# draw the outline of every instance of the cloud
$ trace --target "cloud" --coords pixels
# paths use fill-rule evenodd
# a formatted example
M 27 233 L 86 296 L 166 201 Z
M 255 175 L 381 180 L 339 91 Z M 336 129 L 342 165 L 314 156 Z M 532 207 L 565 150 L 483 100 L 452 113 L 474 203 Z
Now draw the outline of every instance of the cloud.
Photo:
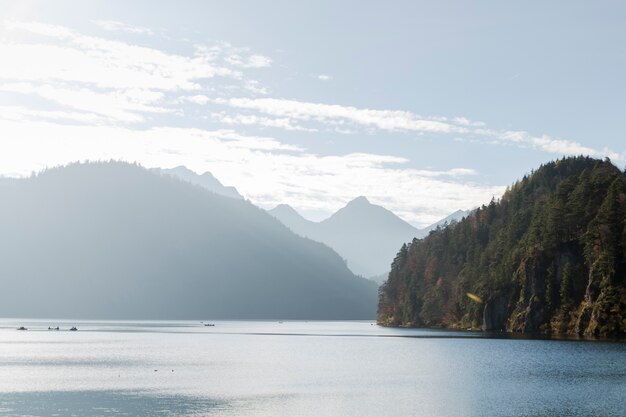
M 393 132 L 400 131 L 411 131 L 437 133 L 445 133 L 462 132 L 466 129 L 440 120 L 427 119 L 407 111 L 359 109 L 355 107 L 332 104 L 325 104 L 282 99 L 266 98 L 251 99 L 247 98 L 230 98 L 228 99 L 216 99 L 216 103 L 236 108 L 252 110 L 275 116 L 286 117 L 297 120 L 311 120 L 322 123 L 340 124 L 346 122 Z
M 210 101 L 206 93 L 219 89 L 251 92 L 255 94 L 266 94 L 266 89 L 256 81 L 243 76 L 240 67 L 263 67 L 271 64 L 271 59 L 225 43 L 217 43 L 212 46 L 192 44 L 190 53 L 182 55 L 120 41 L 85 35 L 63 26 L 31 22 L 7 21 L 0 27 L 11 35 L 0 38 L 0 56 L 10 65 L 0 65 L 0 80 L 7 81 L 0 85 L 0 92 L 17 94 L 46 100 L 59 106 L 55 112 L 85 112 L 83 119 L 101 123 L 144 123 L 150 115 L 169 113 L 182 114 L 181 104 L 205 105 Z M 118 22 L 98 21 L 99 25 L 108 30 L 130 31 L 129 27 Z M 238 65 L 228 64 L 235 53 L 240 61 Z M 213 78 L 220 78 L 224 82 L 209 84 Z M 72 114 L 72 119 L 77 120 L 76 114 Z M 141 28 L 132 28 L 135 33 Z
M 178 98 L 178 101 L 182 102 L 186 102 L 193 103 L 199 105 L 203 105 L 207 104 L 210 100 L 209 96 L 204 95 L 200 95 L 186 96 L 182 96 Z
M 11 65 L 0 65 L 0 78 L 29 81 L 58 81 L 76 83 L 85 83 L 101 88 L 174 90 L 200 90 L 200 81 L 219 76 L 226 77 L 240 77 L 240 73 L 230 68 L 216 65 L 197 49 L 192 57 L 167 53 L 156 49 L 95 37 L 83 35 L 61 26 L 38 23 L 8 22 L 4 27 L 10 30 L 20 30 L 61 42 L 60 46 L 53 43 L 0 43 L 0 53 Z
M 249 115 L 237 114 L 231 115 L 221 112 L 223 113 L 213 113 L 211 116 L 213 120 L 216 120 L 223 124 L 234 125 L 259 126 L 264 127 L 278 128 L 290 131 L 302 131 L 315 132 L 316 130 L 297 125 L 292 124 L 292 121 L 288 118 L 271 118 L 253 115 Z
M 333 212 L 355 196 L 366 195 L 373 202 L 385 206 L 417 225 L 428 225 L 458 209 L 474 207 L 500 195 L 505 187 L 475 183 L 478 172 L 462 166 L 443 170 L 415 169 L 409 159 L 391 155 L 361 152 L 357 134 L 365 132 L 404 135 L 427 135 L 428 139 L 455 140 L 527 148 L 559 155 L 585 154 L 623 160 L 625 156 L 607 149 L 601 150 L 563 139 L 519 131 L 490 129 L 485 123 L 461 117 L 422 116 L 409 111 L 368 108 L 266 97 L 269 89 L 247 74 L 273 65 L 271 58 L 225 42 L 206 44 L 185 43 L 178 53 L 102 37 L 88 36 L 62 26 L 28 22 L 8 22 L 2 27 L 10 36 L 0 36 L 0 54 L 7 65 L 0 65 L 0 124 L 0 173 L 24 173 L 78 160 L 120 159 L 139 162 L 147 166 L 171 167 L 183 164 L 199 172 L 210 171 L 227 183 L 235 185 L 252 201 L 266 208 L 286 202 L 305 212 Z M 295 131 L 311 132 L 306 139 L 332 140 L 337 132 L 356 136 L 341 154 L 317 154 L 300 146 L 286 143 L 280 136 L 269 136 L 251 127 L 296 136 Z M 102 29 L 135 34 L 149 34 L 117 22 L 99 22 Z M 258 132 L 244 135 L 232 126 L 250 126 L 245 131 Z M 319 80 L 328 81 L 331 77 L 321 73 Z M 212 130 L 203 128 L 207 122 L 215 125 Z
M 0 106 L 0 111 L 3 119 L 13 121 L 27 122 L 36 120 L 41 122 L 41 120 L 67 122 L 77 122 L 95 124 L 100 124 L 103 122 L 103 118 L 95 114 L 91 114 L 83 112 L 62 111 L 54 110 L 39 110 L 28 108 L 21 106 Z
M 328 81 L 332 79 L 333 78 L 329 75 L 323 74 L 319 74 L 317 77 L 318 80 L 324 81 Z
M 97 92 L 84 88 L 60 88 L 49 85 L 36 85 L 29 83 L 11 83 L 7 84 L 0 84 L 0 91 L 34 95 L 48 100 L 69 108 L 101 116 L 101 120 L 117 121 L 126 123 L 141 122 L 145 120 L 141 113 L 165 113 L 172 112 L 172 110 L 152 105 L 163 101 L 163 94 L 150 90 L 130 89 L 105 93 Z
M 51 166 L 77 161 L 118 159 L 138 162 L 146 166 L 172 167 L 183 164 L 198 172 L 210 171 L 227 184 L 234 184 L 248 198 L 265 209 L 286 202 L 303 211 L 321 211 L 330 213 L 358 195 L 367 195 L 372 202 L 383 205 L 419 226 L 429 224 L 460 208 L 472 207 L 488 201 L 494 195 L 499 196 L 505 188 L 480 185 L 467 180 L 472 170 L 454 169 L 445 171 L 419 170 L 407 167 L 408 159 L 393 156 L 364 153 L 349 153 L 341 155 L 318 155 L 301 148 L 285 144 L 272 137 L 242 135 L 232 130 L 205 130 L 193 128 L 154 127 L 140 130 L 123 127 L 62 124 L 36 120 L 26 123 L 7 119 L 2 111 L 0 120 L 0 174 L 19 173 L 23 175 Z
M 413 132 L 443 135 L 455 135 L 453 141 L 484 142 L 498 144 L 508 144 L 541 151 L 557 155 L 587 155 L 599 157 L 607 156 L 615 160 L 625 160 L 625 155 L 606 148 L 597 149 L 582 145 L 576 142 L 544 135 L 535 136 L 523 131 L 497 130 L 486 128 L 484 122 L 474 121 L 464 117 L 447 118 L 438 116 L 424 117 L 408 111 L 362 109 L 350 106 L 316 103 L 274 98 L 217 98 L 215 102 L 229 107 L 248 110 L 299 121 L 327 125 L 338 131 L 345 129 L 345 124 L 367 128 L 373 128 L 385 131 L 402 133 Z
M 265 68 L 271 66 L 272 60 L 269 58 L 262 55 L 255 54 L 245 58 L 235 53 L 227 56 L 225 59 L 230 65 L 246 68 Z
M 524 131 L 513 131 L 509 130 L 501 131 L 480 128 L 472 132 L 476 135 L 492 138 L 493 143 L 514 145 L 519 147 L 533 149 L 557 155 L 585 155 L 597 157 L 608 157 L 615 160 L 625 160 L 626 155 L 611 150 L 607 148 L 599 149 L 592 148 L 573 141 L 552 137 L 548 135 L 534 136 Z
M 104 20 L 95 20 L 94 23 L 105 30 L 110 31 L 124 32 L 126 33 L 152 36 L 156 34 L 151 30 L 151 29 L 139 26 L 132 26 L 118 21 Z

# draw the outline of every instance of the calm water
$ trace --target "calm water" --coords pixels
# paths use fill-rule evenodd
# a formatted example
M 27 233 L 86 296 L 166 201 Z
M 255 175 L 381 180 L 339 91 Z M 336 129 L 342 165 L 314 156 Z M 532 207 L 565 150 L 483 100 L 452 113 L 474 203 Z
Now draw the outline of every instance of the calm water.
M 607 416 L 624 417 L 626 413 L 626 344 L 591 342 L 489 339 L 478 333 L 459 333 L 442 331 L 380 328 L 368 322 L 216 322 L 214 327 L 206 327 L 197 322 L 77 322 L 12 320 L 0 320 L 0 416 L 108 416 L 112 415 L 185 416 L 446 416 L 454 417 L 473 416 Z M 61 331 L 47 331 L 48 325 L 61 326 Z M 76 332 L 66 331 L 72 324 L 80 329 Z M 14 330 L 21 325 L 28 327 L 28 331 Z

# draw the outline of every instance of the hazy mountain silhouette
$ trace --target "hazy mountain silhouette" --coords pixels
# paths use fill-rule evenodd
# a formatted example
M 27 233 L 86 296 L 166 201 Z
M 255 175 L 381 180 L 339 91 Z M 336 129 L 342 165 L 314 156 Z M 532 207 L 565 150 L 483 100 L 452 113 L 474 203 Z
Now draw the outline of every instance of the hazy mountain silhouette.
M 370 277 L 383 274 L 389 270 L 391 262 L 397 253 L 399 243 L 409 242 L 416 237 L 423 237 L 423 233 L 388 210 L 380 206 L 372 204 L 364 197 L 358 197 L 350 202 L 327 219 L 318 223 L 309 221 L 303 218 L 292 208 L 286 205 L 280 205 L 268 212 L 274 216 L 298 234 L 326 244 L 337 251 L 340 255 L 346 259 L 350 269 L 355 273 L 366 277 Z
M 206 172 L 200 175 L 189 169 L 184 166 L 180 166 L 170 169 L 165 169 L 155 168 L 154 171 L 165 175 L 169 175 L 202 187 L 217 194 L 232 198 L 243 199 L 243 196 L 239 193 L 235 187 L 229 186 L 225 186 L 209 172 Z
M 318 223 L 306 219 L 297 212 L 294 208 L 287 204 L 280 204 L 267 212 L 279 220 L 286 226 L 299 235 L 311 237 L 316 235 L 318 226 Z
M 472 210 L 458 210 L 453 213 L 439 221 L 435 223 L 420 230 L 423 234 L 423 235 L 427 235 L 429 232 L 437 229 L 437 227 L 444 227 L 453 223 L 457 222 L 471 214 Z
M 34 177 L 14 181 L 15 186 L 0 187 L 0 317 L 144 318 L 157 319 L 221 318 L 352 319 L 374 318 L 377 298 L 376 285 L 353 275 L 339 256 L 325 245 L 297 236 L 264 211 L 245 201 L 221 196 L 168 176 L 158 175 L 135 165 L 113 162 L 72 165 L 48 170 Z

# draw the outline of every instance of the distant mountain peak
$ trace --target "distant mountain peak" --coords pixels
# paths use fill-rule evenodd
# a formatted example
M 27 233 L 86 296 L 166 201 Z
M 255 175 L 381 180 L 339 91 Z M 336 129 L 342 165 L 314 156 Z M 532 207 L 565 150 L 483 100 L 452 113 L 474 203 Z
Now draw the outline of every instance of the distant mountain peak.
M 439 227 L 444 227 L 453 223 L 459 221 L 464 217 L 467 217 L 473 210 L 463 210 L 459 209 L 446 217 L 431 225 L 421 229 L 424 235 L 427 235 L 430 231 L 435 230 Z
M 243 199 L 243 196 L 237 191 L 235 187 L 229 186 L 224 186 L 212 173 L 207 171 L 202 174 L 198 174 L 194 171 L 184 166 L 179 166 L 169 169 L 154 169 L 152 170 L 163 174 L 173 176 L 179 179 L 202 187 L 217 194 L 232 198 Z
M 364 196 L 359 196 L 350 201 L 347 205 L 348 206 L 357 206 L 372 205 L 368 199 Z
M 273 208 L 267 211 L 270 215 L 274 217 L 297 234 L 310 237 L 313 229 L 317 223 L 309 221 L 305 218 L 296 210 L 291 206 L 287 204 L 280 204 Z
M 193 171 L 185 166 L 181 165 L 175 167 L 170 169 L 170 171 L 182 172 L 196 175 L 196 173 L 197 172 Z
M 288 204 L 278 204 L 277 206 L 272 209 L 268 210 L 271 212 L 279 212 L 277 211 L 283 212 L 287 212 L 295 214 L 300 215 L 293 207 Z
M 298 211 L 291 206 L 287 204 L 280 204 L 272 209 L 266 211 L 270 214 L 275 217 L 284 222 L 290 223 L 292 221 L 307 221 Z
M 365 196 L 359 196 L 350 201 L 342 208 L 337 211 L 323 222 L 331 222 L 338 219 L 347 217 L 355 219 L 364 216 L 363 220 L 368 221 L 368 219 L 378 218 L 379 219 L 383 218 L 394 219 L 401 222 L 406 223 L 392 212 L 381 206 L 376 204 L 372 204 Z

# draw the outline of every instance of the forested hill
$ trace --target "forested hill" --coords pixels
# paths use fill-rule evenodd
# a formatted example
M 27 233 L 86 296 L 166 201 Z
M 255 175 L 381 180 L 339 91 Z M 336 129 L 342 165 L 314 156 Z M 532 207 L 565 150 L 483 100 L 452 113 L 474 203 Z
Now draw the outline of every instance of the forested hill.
M 339 256 L 325 245 L 297 236 L 263 210 L 243 200 L 220 196 L 196 185 L 125 163 L 103 163 L 77 164 L 48 170 L 36 176 L 0 184 L 0 317 L 36 317 L 142 319 L 209 319 L 213 318 L 260 319 L 369 319 L 375 316 L 376 284 L 353 275 Z
M 394 260 L 388 279 L 379 290 L 378 320 L 381 325 L 428 326 L 495 330 L 595 336 L 624 336 L 626 332 L 626 175 L 610 162 L 583 157 L 575 157 L 547 163 L 509 188 L 501 200 L 482 207 L 455 225 L 434 231 L 427 237 L 403 246 Z

